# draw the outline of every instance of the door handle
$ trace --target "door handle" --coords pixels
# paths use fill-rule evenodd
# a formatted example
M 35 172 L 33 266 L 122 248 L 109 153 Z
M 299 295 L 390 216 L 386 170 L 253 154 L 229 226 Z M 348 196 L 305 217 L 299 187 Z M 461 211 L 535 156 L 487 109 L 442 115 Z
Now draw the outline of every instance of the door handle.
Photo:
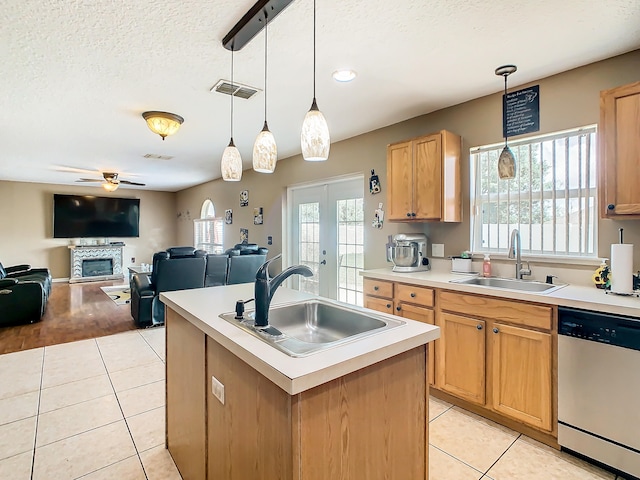
M 475 327 L 479 330 L 482 330 L 483 328 L 482 324 L 479 324 Z
M 401 311 L 401 307 L 399 306 L 397 306 L 396 309 L 399 313 Z
M 493 333 L 495 334 L 499 333 L 499 329 L 497 328 L 493 328 Z
M 327 261 L 326 263 L 326 260 L 323 260 L 319 263 L 322 265 L 326 265 Z

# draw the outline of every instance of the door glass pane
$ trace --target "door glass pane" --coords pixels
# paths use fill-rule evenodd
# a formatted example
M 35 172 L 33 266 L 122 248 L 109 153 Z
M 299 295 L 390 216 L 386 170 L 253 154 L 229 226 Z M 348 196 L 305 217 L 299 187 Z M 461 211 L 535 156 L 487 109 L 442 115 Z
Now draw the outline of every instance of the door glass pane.
M 298 218 L 300 230 L 299 249 L 299 263 L 307 266 L 313 271 L 314 275 L 310 277 L 299 276 L 299 290 L 305 292 L 312 294 L 319 295 L 319 263 L 320 251 L 319 244 L 320 240 L 319 231 L 319 202 L 299 204 L 299 218 Z
M 363 198 L 354 198 L 337 201 L 338 212 L 338 269 L 338 300 L 357 305 L 363 306 L 363 282 L 359 272 L 363 268 L 364 236 L 364 213 Z

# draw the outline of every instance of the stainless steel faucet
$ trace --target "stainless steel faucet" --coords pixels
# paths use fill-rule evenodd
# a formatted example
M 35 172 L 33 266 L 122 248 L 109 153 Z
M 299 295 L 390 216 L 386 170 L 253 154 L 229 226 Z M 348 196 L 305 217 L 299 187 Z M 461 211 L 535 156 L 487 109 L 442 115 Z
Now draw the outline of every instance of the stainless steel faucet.
M 308 277 L 313 276 L 313 273 L 309 267 L 302 265 L 295 265 L 286 269 L 271 279 L 269 277 L 268 268 L 270 263 L 276 259 L 281 257 L 281 253 L 266 262 L 259 268 L 256 274 L 255 291 L 255 301 L 256 305 L 254 326 L 259 327 L 268 327 L 268 316 L 270 304 L 273 296 L 277 288 L 291 275 L 298 274 Z
M 516 279 L 522 279 L 524 275 L 531 275 L 531 268 L 522 268 L 521 251 L 521 238 L 520 233 L 518 229 L 513 229 L 511 233 L 510 242 L 510 246 L 509 250 L 508 257 L 512 259 L 515 258 L 516 260 L 515 269 L 516 267 Z M 529 265 L 527 261 L 527 267 L 529 267 Z

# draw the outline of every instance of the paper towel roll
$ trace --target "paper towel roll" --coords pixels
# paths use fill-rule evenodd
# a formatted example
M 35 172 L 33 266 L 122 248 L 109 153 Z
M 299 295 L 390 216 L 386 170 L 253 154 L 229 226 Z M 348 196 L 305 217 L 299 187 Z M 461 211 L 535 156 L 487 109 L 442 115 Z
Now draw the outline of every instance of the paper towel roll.
M 611 292 L 623 294 L 633 294 L 633 244 L 611 244 Z

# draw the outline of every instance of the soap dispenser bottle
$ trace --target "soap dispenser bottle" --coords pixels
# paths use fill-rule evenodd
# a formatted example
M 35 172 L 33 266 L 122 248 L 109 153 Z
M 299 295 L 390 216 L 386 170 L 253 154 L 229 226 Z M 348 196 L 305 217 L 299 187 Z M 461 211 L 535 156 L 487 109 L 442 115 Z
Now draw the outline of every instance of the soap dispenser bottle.
M 491 275 L 491 263 L 489 254 L 485 254 L 482 269 L 482 276 L 485 277 L 490 277 Z

